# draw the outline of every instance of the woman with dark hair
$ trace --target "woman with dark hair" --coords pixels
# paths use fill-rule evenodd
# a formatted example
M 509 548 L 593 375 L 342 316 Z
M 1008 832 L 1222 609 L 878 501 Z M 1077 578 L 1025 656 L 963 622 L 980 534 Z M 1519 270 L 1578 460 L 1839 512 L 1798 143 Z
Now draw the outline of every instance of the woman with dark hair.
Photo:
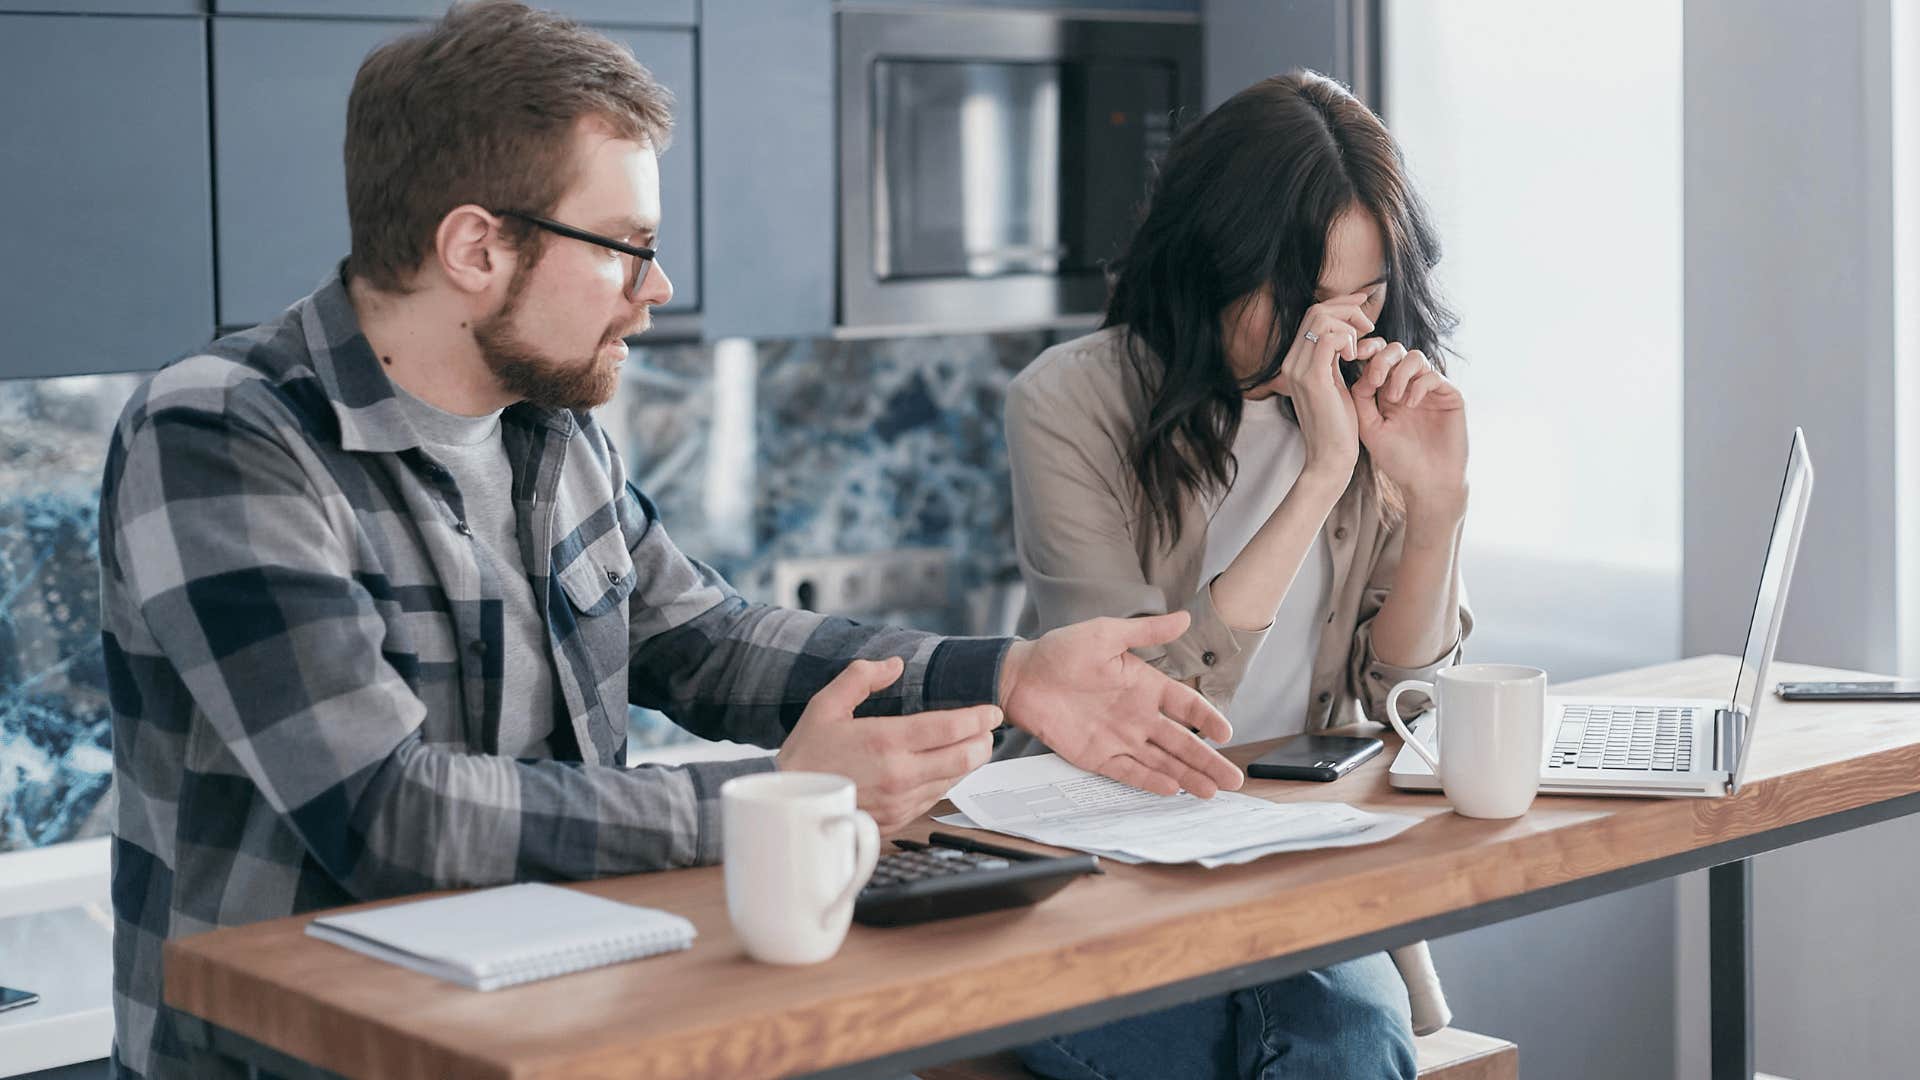
M 1431 284 L 1438 243 L 1392 139 L 1376 115 L 1330 78 L 1297 72 L 1252 85 L 1176 136 L 1129 248 L 1114 265 L 1106 321 L 1096 333 L 1048 349 L 1012 382 L 1005 407 L 1019 559 L 1030 597 L 1021 629 L 1028 634 L 1093 616 L 1189 611 L 1190 629 L 1144 658 L 1175 678 L 1192 682 L 1228 715 L 1240 742 L 1383 718 L 1387 690 L 1453 662 L 1471 626 L 1456 564 L 1467 499 L 1465 400 L 1445 375 L 1444 343 L 1454 324 Z M 1029 1067 L 1050 1077 L 1203 1075 L 1413 1077 L 1412 1034 L 1444 1027 L 1447 1010 L 1423 944 L 1024 1048 Z M 1016 735 L 1006 753 L 1043 749 Z

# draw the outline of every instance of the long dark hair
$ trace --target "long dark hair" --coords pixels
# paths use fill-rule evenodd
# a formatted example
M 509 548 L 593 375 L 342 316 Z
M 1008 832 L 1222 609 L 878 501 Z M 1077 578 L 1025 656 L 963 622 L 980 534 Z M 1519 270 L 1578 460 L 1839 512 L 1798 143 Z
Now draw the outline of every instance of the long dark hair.
M 1169 548 L 1180 539 L 1179 507 L 1186 498 L 1230 486 L 1235 468 L 1231 448 L 1240 421 L 1244 390 L 1275 378 L 1300 319 L 1313 303 L 1330 227 L 1355 204 L 1370 213 L 1382 230 L 1387 256 L 1386 300 L 1374 333 L 1421 351 L 1444 372 L 1444 342 L 1457 322 L 1440 300 L 1430 279 L 1440 248 L 1425 207 L 1406 178 L 1401 154 L 1379 118 L 1340 84 L 1317 73 L 1301 71 L 1266 79 L 1242 91 L 1176 136 L 1155 179 L 1144 216 L 1125 253 L 1110 266 L 1111 290 L 1103 326 L 1125 326 L 1126 352 L 1151 404 L 1133 459 L 1144 511 Z M 1232 303 L 1269 285 L 1274 315 L 1266 365 L 1244 381 L 1230 369 L 1222 337 L 1222 314 Z M 1358 469 L 1377 491 L 1383 516 L 1399 512 L 1400 496 L 1373 468 L 1363 449 Z

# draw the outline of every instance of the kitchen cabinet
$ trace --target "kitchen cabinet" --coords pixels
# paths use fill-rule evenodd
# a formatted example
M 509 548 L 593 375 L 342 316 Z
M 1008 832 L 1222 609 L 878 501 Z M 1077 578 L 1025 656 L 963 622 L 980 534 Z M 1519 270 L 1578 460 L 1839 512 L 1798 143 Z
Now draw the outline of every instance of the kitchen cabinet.
M 830 5 L 814 0 L 705 0 L 701 30 L 702 116 L 706 136 L 700 144 L 702 200 L 706 218 L 706 297 L 701 318 L 705 336 L 793 337 L 826 335 L 833 327 L 836 254 L 834 23 Z
M 208 0 L 0 0 L 0 12 L 57 12 L 61 14 L 184 15 L 204 14 Z
M 450 0 L 210 0 L 216 14 L 258 14 L 284 16 L 302 16 L 430 19 L 445 13 Z M 608 25 L 657 25 L 694 26 L 697 14 L 696 0 L 534 0 L 534 6 L 553 10 L 584 22 Z
M 223 326 L 259 323 L 312 290 L 349 250 L 342 154 L 347 99 L 357 69 L 367 53 L 402 30 L 388 21 L 228 18 L 213 19 L 213 100 L 220 279 L 218 317 Z M 675 146 L 661 157 L 663 216 L 661 259 L 676 285 L 676 300 L 662 311 L 688 311 L 699 307 L 699 228 L 695 168 L 698 104 L 692 31 L 602 28 L 607 35 L 626 44 L 677 97 Z
M 907 8 L 924 7 L 950 10 L 1006 8 L 1074 12 L 1082 11 L 1098 13 L 1124 12 L 1130 14 L 1146 12 L 1174 12 L 1191 13 L 1199 11 L 1202 5 L 1201 0 L 888 0 L 886 6 L 892 8 Z
M 1204 0 L 1205 104 L 1208 110 L 1261 79 L 1297 68 L 1307 68 L 1327 74 L 1347 85 L 1375 110 L 1381 109 L 1378 61 L 1380 0 Z
M 0 306 L 8 324 L 0 342 L 0 377 L 30 377 L 151 368 L 209 339 L 214 323 L 204 24 L 197 19 L 0 15 L 0 202 L 7 210 L 6 243 L 0 243 Z

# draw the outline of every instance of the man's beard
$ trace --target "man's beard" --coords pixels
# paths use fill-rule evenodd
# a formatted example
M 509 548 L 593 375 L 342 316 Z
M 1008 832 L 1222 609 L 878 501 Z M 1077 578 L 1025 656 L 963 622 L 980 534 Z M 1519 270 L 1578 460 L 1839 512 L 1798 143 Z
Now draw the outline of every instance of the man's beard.
M 605 345 L 620 339 L 617 327 L 611 327 L 592 355 L 582 360 L 562 361 L 544 354 L 518 337 L 512 324 L 533 266 L 525 263 L 517 267 L 500 310 L 474 323 L 473 336 L 483 360 L 503 388 L 520 399 L 552 409 L 589 410 L 610 401 L 618 385 L 618 360 L 603 360 L 600 354 Z

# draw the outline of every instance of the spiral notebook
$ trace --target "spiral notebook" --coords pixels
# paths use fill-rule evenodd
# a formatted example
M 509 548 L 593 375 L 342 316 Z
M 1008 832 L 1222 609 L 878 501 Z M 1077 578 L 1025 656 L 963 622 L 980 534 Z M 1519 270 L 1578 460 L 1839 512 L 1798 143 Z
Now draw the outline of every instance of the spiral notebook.
M 696 933 L 693 924 L 681 916 L 545 884 L 530 883 L 484 889 L 453 896 L 393 905 L 373 910 L 318 917 L 306 926 L 310 935 L 392 963 L 485 991 L 690 947 Z

